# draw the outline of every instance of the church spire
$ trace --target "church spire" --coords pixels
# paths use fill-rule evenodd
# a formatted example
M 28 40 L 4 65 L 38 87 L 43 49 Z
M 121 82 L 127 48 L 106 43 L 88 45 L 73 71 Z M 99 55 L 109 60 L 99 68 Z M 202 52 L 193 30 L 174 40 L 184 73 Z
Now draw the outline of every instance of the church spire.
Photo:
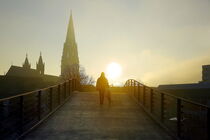
M 69 42 L 67 43 L 74 42 L 75 42 L 75 36 L 73 23 L 73 19 L 72 12 L 71 12 L 68 26 L 66 39 L 66 43 Z
M 73 22 L 73 17 L 71 12 L 70 16 L 69 23 L 67 31 L 66 41 L 65 41 L 63 49 L 63 53 L 61 63 L 61 76 L 65 79 L 74 78 L 79 77 L 79 60 L 77 46 L 75 39 L 75 36 Z
M 43 61 L 41 51 L 40 54 L 39 59 L 37 64 L 36 62 L 36 67 L 37 71 L 41 74 L 44 74 L 45 65 Z
M 28 55 L 26 54 L 25 62 L 23 64 L 23 68 L 30 69 L 31 68 L 31 64 L 30 66 L 28 59 Z
M 40 51 L 40 56 L 38 62 L 39 64 L 43 64 L 42 55 Z

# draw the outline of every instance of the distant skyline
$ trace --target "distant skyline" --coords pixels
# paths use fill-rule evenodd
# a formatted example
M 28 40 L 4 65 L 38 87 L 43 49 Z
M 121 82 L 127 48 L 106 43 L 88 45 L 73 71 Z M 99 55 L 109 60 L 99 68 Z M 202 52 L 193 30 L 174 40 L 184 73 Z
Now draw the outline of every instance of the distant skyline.
M 210 0 L 142 0 L 78 0 L 21 0 L 17 1 L 7 0 L 0 0 L 0 74 L 7 72 L 11 64 L 21 66 L 25 59 L 26 53 L 28 54 L 28 59 L 34 69 L 41 50 L 47 74 L 60 75 L 60 71 L 62 51 L 66 36 L 71 9 L 73 14 L 76 41 L 78 46 L 78 50 L 80 63 L 86 70 L 87 74 L 92 76 L 96 79 L 102 71 L 106 71 L 107 65 L 112 62 L 116 62 L 120 64 L 122 68 L 122 75 L 114 82 L 122 83 L 129 78 L 133 78 L 141 81 L 149 85 L 154 86 L 159 84 L 188 83 L 196 82 L 201 80 L 201 65 L 210 64 Z

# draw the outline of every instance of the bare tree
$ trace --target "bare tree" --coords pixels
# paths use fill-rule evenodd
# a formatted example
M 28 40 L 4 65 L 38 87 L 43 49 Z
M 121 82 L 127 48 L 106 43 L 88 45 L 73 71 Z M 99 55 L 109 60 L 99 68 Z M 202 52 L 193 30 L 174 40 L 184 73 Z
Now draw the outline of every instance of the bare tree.
M 80 80 L 81 85 L 93 85 L 95 82 L 93 78 L 93 77 L 90 76 L 86 74 L 85 69 L 85 68 L 80 65 L 81 66 L 76 65 L 72 65 L 67 67 L 66 66 L 65 71 L 63 75 L 61 75 L 61 79 L 63 80 L 67 80 L 72 78 L 76 78 L 76 79 Z
M 92 76 L 88 76 L 85 71 L 85 68 L 81 66 L 80 67 L 80 83 L 83 85 L 93 85 L 95 82 L 93 77 Z
M 64 80 L 72 79 L 73 78 L 80 79 L 79 65 L 75 64 L 74 64 L 70 66 L 66 66 L 62 75 L 61 74 L 61 79 Z

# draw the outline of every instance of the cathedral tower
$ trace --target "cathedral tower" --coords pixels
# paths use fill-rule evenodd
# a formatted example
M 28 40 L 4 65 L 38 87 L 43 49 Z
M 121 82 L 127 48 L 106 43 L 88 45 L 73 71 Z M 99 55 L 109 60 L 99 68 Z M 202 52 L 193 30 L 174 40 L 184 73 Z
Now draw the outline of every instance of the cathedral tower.
M 29 69 L 31 68 L 31 64 L 29 64 L 28 57 L 27 53 L 26 56 L 25 61 L 22 66 L 24 67 L 22 68 Z
M 39 73 L 40 74 L 44 75 L 45 64 L 43 62 L 41 53 L 40 52 L 40 56 L 38 62 L 37 64 L 36 62 L 36 69 Z
M 61 75 L 64 79 L 73 78 L 79 78 L 79 59 L 78 55 L 77 44 L 75 38 L 73 22 L 73 18 L 71 13 L 70 18 L 67 33 L 66 40 L 64 44 L 62 57 L 61 64 Z

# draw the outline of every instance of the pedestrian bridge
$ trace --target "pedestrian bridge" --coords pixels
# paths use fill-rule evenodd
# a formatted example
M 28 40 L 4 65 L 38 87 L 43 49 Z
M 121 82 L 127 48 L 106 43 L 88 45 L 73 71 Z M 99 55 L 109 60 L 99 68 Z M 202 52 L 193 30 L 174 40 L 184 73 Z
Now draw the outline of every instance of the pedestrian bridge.
M 130 99 L 126 93 L 113 93 L 112 95 L 113 103 L 109 106 L 107 101 L 103 106 L 99 106 L 99 100 L 98 93 L 94 92 L 75 92 L 71 99 L 67 102 L 54 114 L 46 121 L 25 137 L 25 139 L 75 139 L 79 139 L 83 140 L 88 139 L 126 139 L 130 140 L 135 139 L 160 140 L 171 139 L 171 137 L 165 132 L 152 120 L 146 114 L 141 108 Z
M 74 79 L 61 83 L 61 84 L 16 96 L 3 99 L 0 100 L 0 116 L 1 120 L 0 127 L 0 138 L 3 139 L 55 139 L 111 139 L 115 140 L 122 139 L 146 139 L 158 140 L 171 139 L 209 139 L 209 107 L 164 93 L 152 88 L 146 86 L 132 79 L 127 81 L 122 92 L 112 92 L 112 104 L 110 106 L 106 99 L 104 105 L 100 107 L 98 92 L 79 92 L 79 83 Z

